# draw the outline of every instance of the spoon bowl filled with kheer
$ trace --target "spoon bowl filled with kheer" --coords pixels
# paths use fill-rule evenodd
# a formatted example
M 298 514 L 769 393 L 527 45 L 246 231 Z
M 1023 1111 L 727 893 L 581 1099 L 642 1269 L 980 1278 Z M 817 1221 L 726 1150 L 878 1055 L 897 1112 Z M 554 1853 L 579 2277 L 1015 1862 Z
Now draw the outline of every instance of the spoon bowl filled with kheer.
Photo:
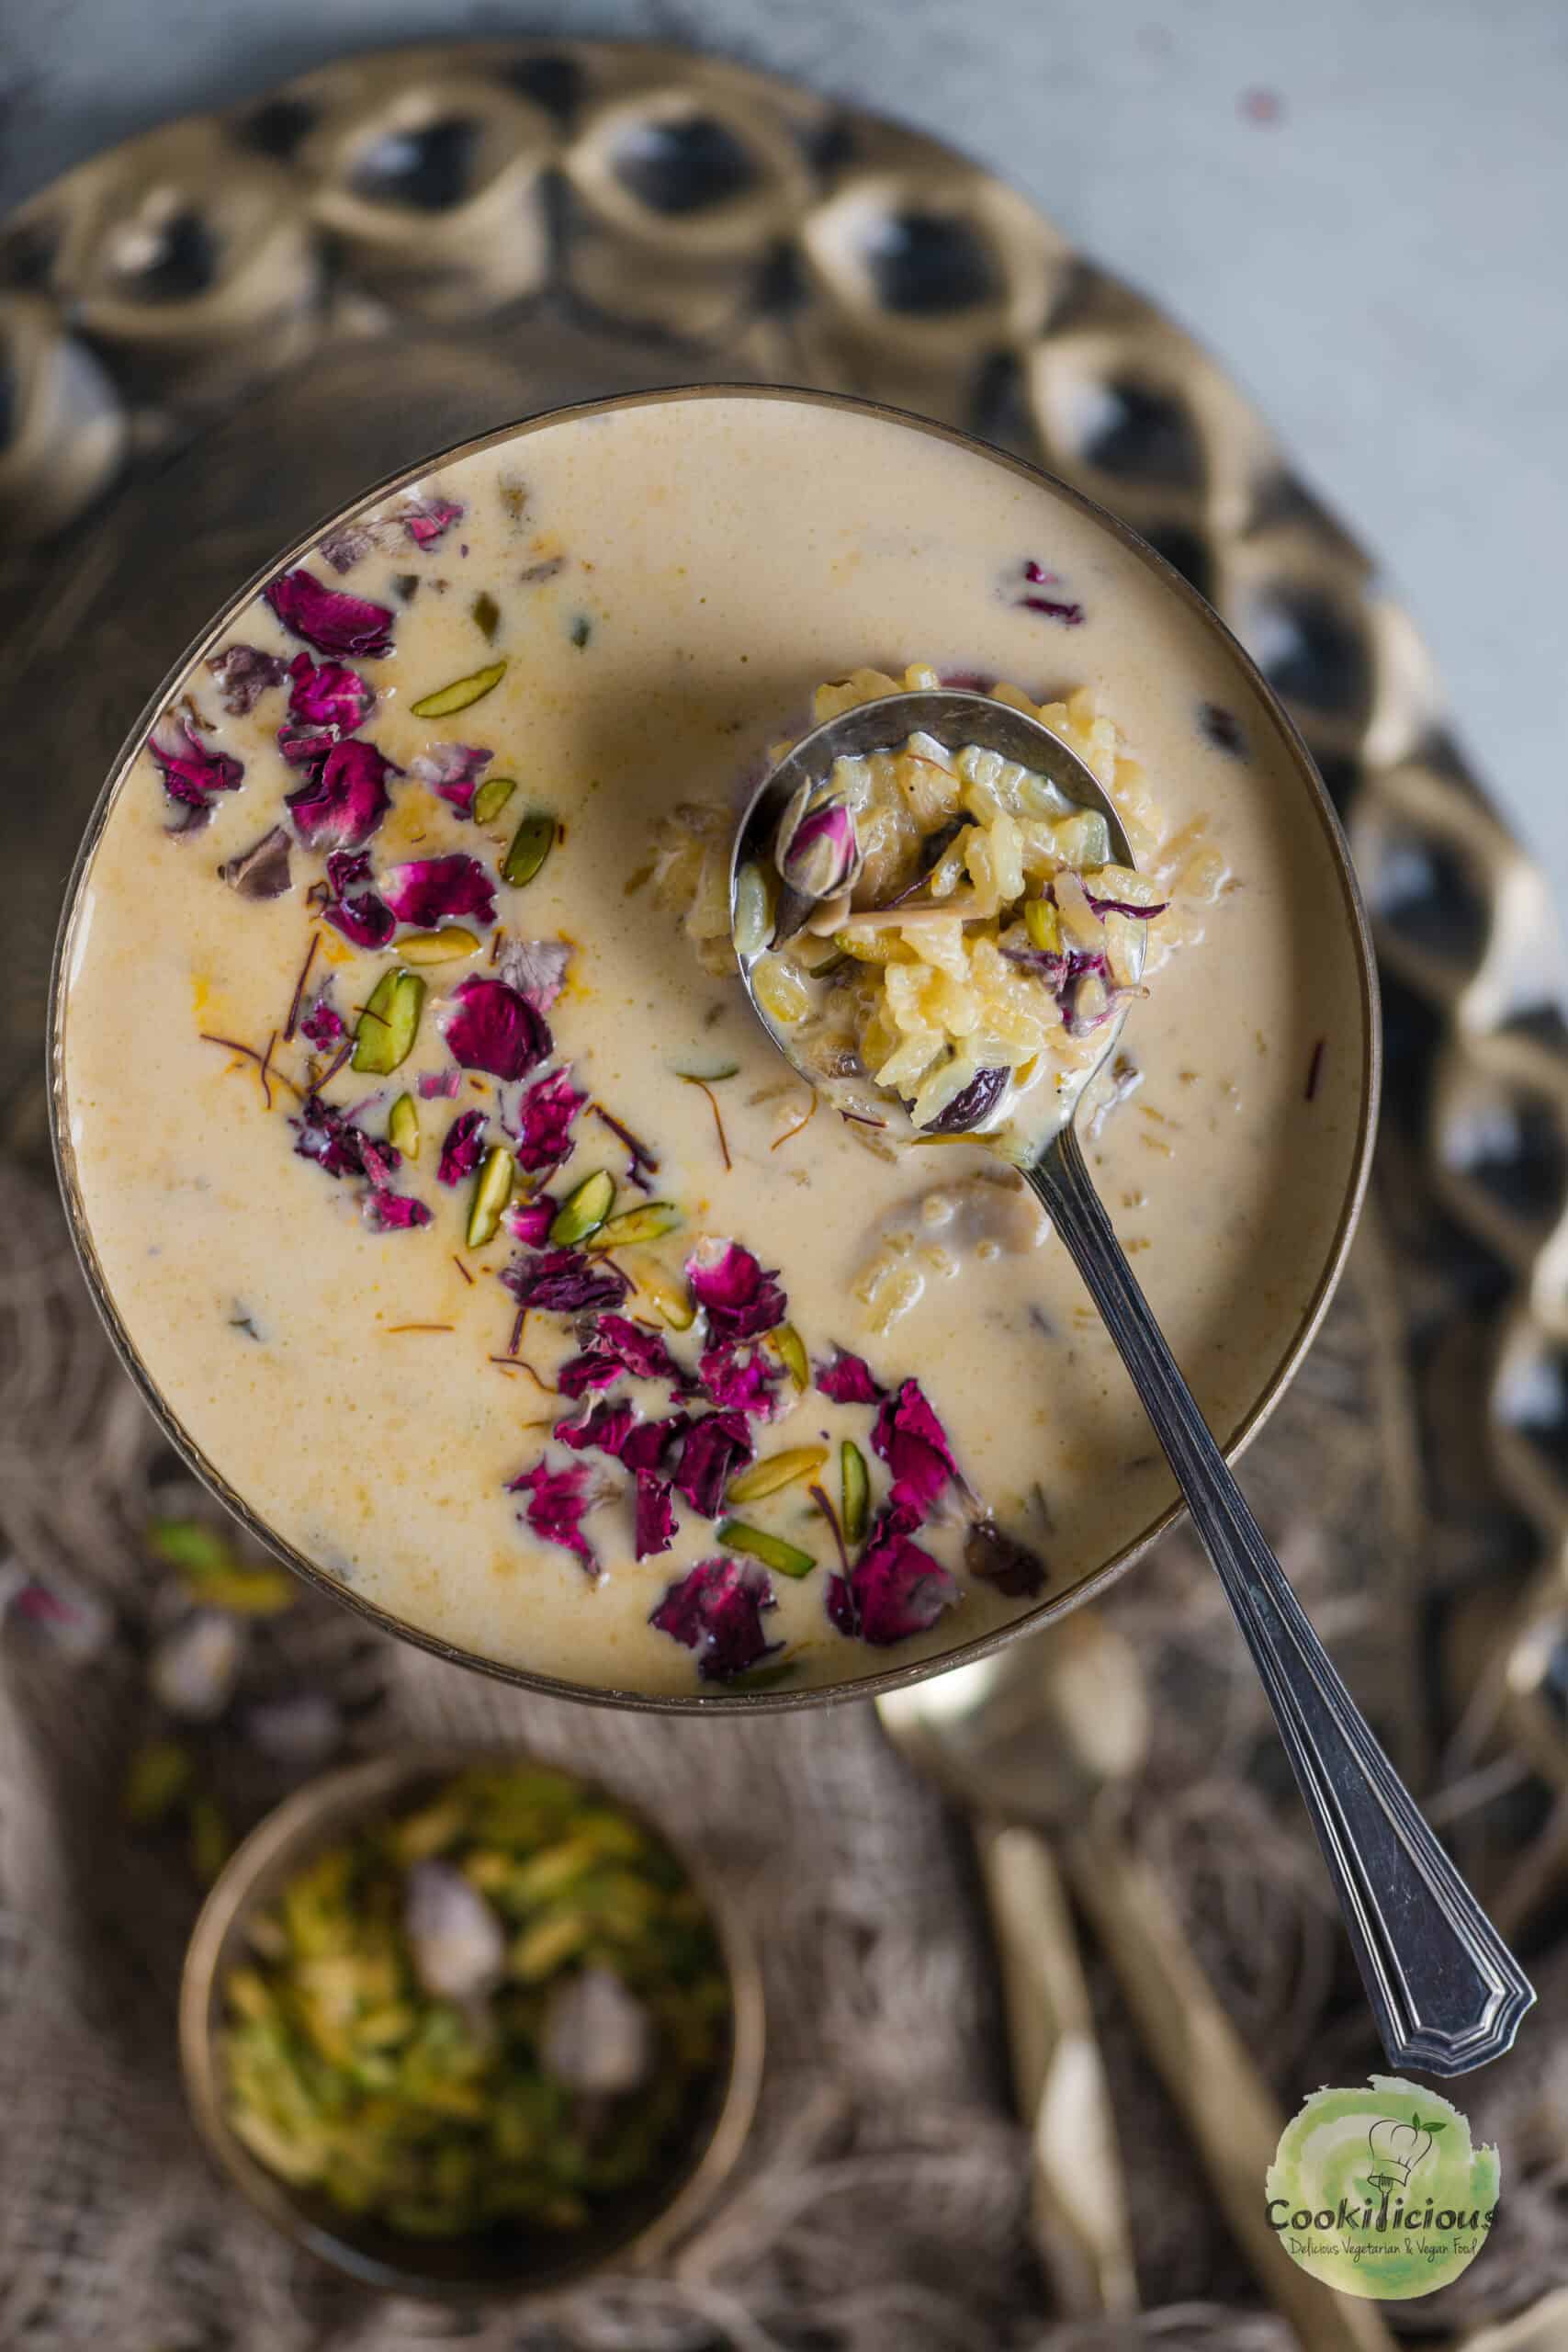
M 1306 752 L 1257 673 L 1207 605 L 1133 535 L 1059 483 L 941 426 L 815 392 L 706 388 L 625 397 L 529 421 L 420 465 L 333 518 L 234 599 L 159 688 L 104 790 L 73 878 L 57 959 L 51 1044 L 56 1150 L 78 1248 L 118 1349 L 183 1453 L 234 1513 L 300 1573 L 402 1636 L 515 1681 L 611 1703 L 721 1713 L 866 1695 L 980 1656 L 1104 1587 L 1173 1520 L 1178 1485 L 1061 1234 L 1021 1171 L 1066 1123 L 1209 1431 L 1234 1456 L 1277 1401 L 1325 1311 L 1348 1245 L 1371 1151 L 1379 1050 L 1368 941 L 1343 843 Z M 784 798 L 789 838 L 731 923 L 738 829 L 759 787 L 825 724 L 874 729 Z M 905 695 L 963 706 L 966 727 L 876 731 L 875 707 Z

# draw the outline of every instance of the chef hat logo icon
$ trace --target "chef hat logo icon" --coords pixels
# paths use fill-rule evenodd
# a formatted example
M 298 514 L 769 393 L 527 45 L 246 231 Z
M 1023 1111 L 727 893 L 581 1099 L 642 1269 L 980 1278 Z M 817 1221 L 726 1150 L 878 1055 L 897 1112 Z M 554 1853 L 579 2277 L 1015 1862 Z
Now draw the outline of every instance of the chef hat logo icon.
M 1381 2118 L 1371 2125 L 1367 2138 L 1372 2160 L 1382 2168 L 1382 2175 L 1403 2188 L 1408 2188 L 1412 2173 L 1422 2164 L 1434 2147 L 1434 2134 L 1447 2128 L 1443 2119 L 1435 2119 L 1425 2124 L 1415 2111 L 1407 2121 L 1391 2117 Z M 1380 2174 L 1371 2177 L 1381 2185 Z

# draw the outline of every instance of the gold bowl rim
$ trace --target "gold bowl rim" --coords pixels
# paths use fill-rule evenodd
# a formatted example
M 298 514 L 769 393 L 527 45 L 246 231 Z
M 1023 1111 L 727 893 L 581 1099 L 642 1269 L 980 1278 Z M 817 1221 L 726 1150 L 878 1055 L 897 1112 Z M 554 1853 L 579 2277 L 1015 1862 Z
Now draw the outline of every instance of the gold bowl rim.
M 1363 1054 L 1357 1134 L 1348 1183 L 1319 1283 L 1288 1345 L 1251 1408 L 1224 1442 L 1225 1458 L 1234 1464 L 1280 1403 L 1324 1318 L 1342 1274 L 1369 1182 L 1382 1086 L 1382 1043 L 1373 944 L 1348 846 L 1306 744 L 1258 667 L 1218 614 L 1188 581 L 1126 524 L 1058 477 L 966 433 L 889 403 L 804 387 L 721 381 L 615 394 L 558 406 L 426 455 L 364 491 L 255 571 L 180 657 L 143 708 L 109 770 L 72 869 L 54 950 L 47 1010 L 51 1143 L 73 1246 L 117 1354 L 177 1453 L 254 1538 L 310 1583 L 387 1632 L 445 1659 L 519 1687 L 590 1704 L 683 1715 L 782 1713 L 852 1700 L 869 1700 L 988 1656 L 1103 1593 L 1177 1521 L 1185 1507 L 1178 1496 L 1158 1517 L 1089 1575 L 995 1630 L 908 1664 L 799 1690 L 654 1693 L 571 1682 L 455 1645 L 357 1595 L 268 1528 L 186 1432 L 145 1369 L 114 1301 L 95 1248 L 81 1197 L 69 1131 L 64 1042 L 67 970 L 86 875 L 111 811 L 150 729 L 174 692 L 269 579 L 313 552 L 323 534 L 446 465 L 571 420 L 656 404 L 714 400 L 796 402 L 859 413 L 936 438 L 1044 489 L 1117 540 L 1196 615 L 1247 678 L 1318 820 L 1339 887 L 1358 969 Z
M 660 2257 L 708 2211 L 742 2154 L 755 2116 L 762 2078 L 766 2037 L 763 1977 L 754 1939 L 735 1896 L 709 1865 L 651 1809 L 578 1769 L 509 1740 L 423 1746 L 339 1765 L 313 1778 L 277 1804 L 237 1847 L 209 1892 L 186 1947 L 178 1997 L 177 2041 L 188 2110 L 202 2145 L 250 2206 L 297 2245 L 364 2286 L 435 2300 L 525 2299 L 555 2294 L 606 2266 L 642 2267 Z M 667 2200 L 627 2236 L 572 2259 L 570 2254 L 535 2285 L 526 2277 L 465 2279 L 425 2273 L 355 2245 L 351 2215 L 336 2229 L 305 2212 L 287 2184 L 251 2155 L 226 2117 L 217 2034 L 222 1983 L 249 1913 L 318 1843 L 390 1810 L 405 1791 L 472 1767 L 531 1765 L 560 1772 L 644 1824 L 668 1847 L 699 1894 L 715 1926 L 731 1998 L 730 2051 L 712 2128 L 694 2165 L 674 2174 Z

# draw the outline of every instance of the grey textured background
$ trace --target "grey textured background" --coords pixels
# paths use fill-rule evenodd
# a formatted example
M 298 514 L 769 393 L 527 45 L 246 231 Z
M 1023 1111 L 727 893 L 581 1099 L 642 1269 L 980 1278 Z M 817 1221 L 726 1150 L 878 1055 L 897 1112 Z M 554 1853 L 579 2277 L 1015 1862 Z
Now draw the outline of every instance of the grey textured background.
M 345 49 L 435 35 L 558 32 L 672 40 L 721 51 L 899 114 L 986 159 L 1033 196 L 1097 258 L 1143 286 L 1217 351 L 1297 452 L 1306 474 L 1379 552 L 1435 649 L 1466 735 L 1519 832 L 1545 859 L 1562 905 L 1568 899 L 1568 4 L 1557 0 L 561 0 L 555 9 L 394 0 L 0 0 L 0 200 L 13 201 L 96 147 L 175 112 L 241 97 Z

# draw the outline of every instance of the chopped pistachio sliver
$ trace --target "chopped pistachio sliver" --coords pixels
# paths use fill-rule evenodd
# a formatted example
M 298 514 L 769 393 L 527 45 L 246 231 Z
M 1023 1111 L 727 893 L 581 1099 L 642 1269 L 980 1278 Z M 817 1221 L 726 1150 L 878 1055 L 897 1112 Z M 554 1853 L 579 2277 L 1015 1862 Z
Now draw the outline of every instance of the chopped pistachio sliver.
M 739 1063 L 729 1062 L 706 1070 L 678 1069 L 674 1074 L 685 1082 L 705 1085 L 720 1083 L 739 1074 Z
M 299 1589 L 288 1571 L 267 1564 L 250 1565 L 238 1558 L 220 1532 L 201 1521 L 153 1521 L 145 1532 L 149 1551 L 175 1571 L 195 1600 L 233 1614 L 262 1617 L 279 1614 L 293 1605 Z
M 148 1826 L 163 1819 L 188 1790 L 195 1767 L 190 1750 L 173 1739 L 156 1739 L 144 1742 L 132 1756 L 122 1792 L 122 1809 L 128 1821 Z
M 501 813 L 515 790 L 515 779 L 502 775 L 486 779 L 478 788 L 474 797 L 472 811 L 475 822 L 481 825 L 489 823 Z
M 481 944 L 478 935 L 465 926 L 452 924 L 429 932 L 409 933 L 398 943 L 398 953 L 410 965 L 429 966 L 472 957 Z
M 808 1575 L 818 1565 L 813 1555 L 783 1539 L 742 1521 L 725 1521 L 718 1529 L 718 1541 L 731 1550 L 752 1556 L 767 1567 L 797 1579 Z
M 405 1092 L 397 1098 L 389 1115 L 388 1138 L 398 1151 L 411 1160 L 417 1159 L 421 1142 L 417 1106 L 412 1097 Z
M 803 1340 L 795 1325 L 786 1322 L 778 1326 L 767 1335 L 766 1343 L 784 1365 L 795 1388 L 802 1393 L 808 1387 L 810 1381 L 809 1363 Z
M 1026 900 L 1024 907 L 1025 928 L 1032 945 L 1043 953 L 1056 955 L 1063 952 L 1062 930 L 1059 914 L 1054 903 L 1042 898 Z
M 736 877 L 733 908 L 733 932 L 736 950 L 742 958 L 750 958 L 761 953 L 772 938 L 776 919 L 772 878 L 760 864 L 752 860 L 742 866 Z
M 500 621 L 500 608 L 494 597 L 487 591 L 482 591 L 474 598 L 470 610 L 476 625 L 488 640 L 493 642 Z
M 695 1318 L 695 1306 L 685 1283 L 652 1259 L 637 1259 L 625 1268 L 669 1329 L 683 1331 L 690 1329 Z
M 378 984 L 357 1023 L 352 1066 L 356 1073 L 389 1076 L 408 1057 L 417 1035 L 425 985 L 417 973 L 399 967 L 386 973 Z
M 801 1660 L 787 1657 L 769 1664 L 757 1667 L 731 1678 L 731 1687 L 739 1690 L 762 1690 L 780 1686 L 793 1678 L 799 1671 Z
M 528 813 L 521 821 L 502 866 L 502 879 L 511 887 L 521 888 L 536 877 L 549 854 L 556 839 L 557 824 L 555 818 L 547 812 L 536 810 Z
M 847 1439 L 840 1445 L 840 1476 L 841 1517 L 846 1542 L 852 1545 L 860 1544 L 865 1535 L 869 1514 L 869 1476 L 864 1457 L 858 1446 Z
M 552 1246 L 566 1247 L 581 1243 L 604 1226 L 613 1204 L 615 1189 L 614 1180 L 606 1170 L 599 1170 L 581 1181 L 569 1194 L 549 1227 L 548 1238 Z
M 233 1839 L 227 1818 L 216 1799 L 209 1792 L 198 1792 L 191 1800 L 189 1809 L 190 1848 L 191 1863 L 197 1878 L 204 1885 L 210 1885 L 218 1877 L 233 1849 Z
M 515 1162 L 512 1152 L 498 1144 L 488 1150 L 479 1170 L 470 1204 L 466 1237 L 468 1249 L 483 1248 L 493 1237 L 512 1193 L 515 1174 Z
M 818 1476 L 827 1460 L 828 1449 L 824 1444 L 787 1449 L 762 1458 L 732 1478 L 725 1493 L 728 1503 L 743 1504 L 767 1497 L 795 1483 Z
M 505 674 L 508 664 L 504 658 L 454 682 L 412 704 L 412 715 L 423 718 L 444 718 L 463 710 L 491 693 Z
M 683 1222 L 681 1211 L 669 1202 L 649 1202 L 609 1218 L 594 1235 L 592 1246 L 599 1250 L 655 1240 L 676 1229 Z

